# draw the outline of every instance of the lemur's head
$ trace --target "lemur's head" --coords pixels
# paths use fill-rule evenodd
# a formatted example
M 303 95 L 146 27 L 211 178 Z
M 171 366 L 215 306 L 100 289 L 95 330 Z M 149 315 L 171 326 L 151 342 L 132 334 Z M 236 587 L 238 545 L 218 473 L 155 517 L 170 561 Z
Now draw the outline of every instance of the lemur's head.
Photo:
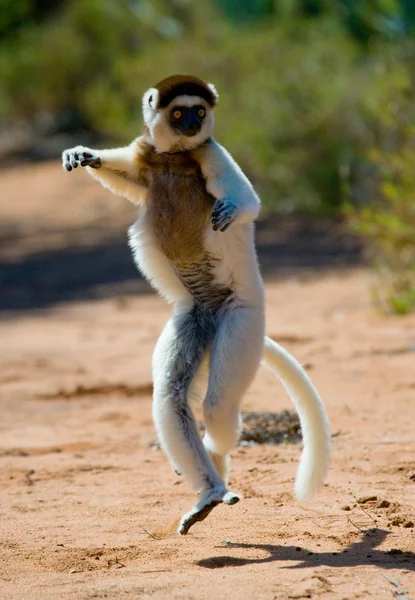
M 212 135 L 214 123 L 213 109 L 218 99 L 218 95 L 214 86 L 196 77 L 188 75 L 175 75 L 164 79 L 152 88 L 146 91 L 143 97 L 143 113 L 145 125 L 145 132 L 149 135 L 151 142 L 158 152 L 175 152 L 187 150 L 197 147 Z

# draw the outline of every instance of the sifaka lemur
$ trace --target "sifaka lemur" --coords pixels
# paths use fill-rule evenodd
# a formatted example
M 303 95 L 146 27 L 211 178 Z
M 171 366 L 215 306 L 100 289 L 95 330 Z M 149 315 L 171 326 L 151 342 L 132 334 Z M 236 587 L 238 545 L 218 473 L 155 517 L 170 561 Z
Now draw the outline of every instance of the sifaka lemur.
M 153 416 L 159 440 L 177 473 L 181 473 L 199 494 L 198 502 L 181 519 L 178 531 L 185 535 L 195 522 L 203 520 L 218 503 L 235 504 L 241 498 L 227 489 L 230 450 L 237 444 L 241 428 L 240 408 L 243 395 L 251 383 L 262 360 L 281 379 L 297 409 L 301 424 L 304 446 L 296 478 L 295 491 L 297 499 L 308 499 L 323 483 L 329 462 L 330 448 L 329 423 L 323 403 L 305 371 L 287 351 L 265 335 L 264 290 L 259 270 L 254 241 L 254 222 L 259 213 L 260 201 L 250 182 L 230 155 L 213 137 L 214 118 L 213 111 L 218 98 L 215 87 L 194 76 L 176 75 L 163 80 L 145 93 L 143 99 L 143 134 L 126 147 L 106 150 L 94 150 L 81 146 L 63 151 L 63 166 L 68 172 L 80 165 L 104 186 L 141 207 L 138 220 L 129 228 L 129 242 L 138 268 L 160 294 L 174 305 L 173 313 L 156 344 L 153 356 L 154 397 Z M 201 440 L 189 401 L 197 385 L 204 386 L 203 410 L 206 433 Z

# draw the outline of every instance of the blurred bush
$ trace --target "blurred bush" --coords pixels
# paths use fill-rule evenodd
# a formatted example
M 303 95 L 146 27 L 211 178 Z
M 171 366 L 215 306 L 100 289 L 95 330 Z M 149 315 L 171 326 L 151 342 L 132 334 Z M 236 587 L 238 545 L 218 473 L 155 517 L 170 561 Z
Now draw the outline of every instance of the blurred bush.
M 374 269 L 372 292 L 375 303 L 384 311 L 399 314 L 406 314 L 415 308 L 415 138 L 414 119 L 408 120 L 408 115 L 395 111 L 386 122 L 382 143 L 383 149 L 375 148 L 368 155 L 368 164 L 372 170 L 370 180 L 376 202 L 348 204 L 345 209 L 353 229 L 357 234 L 361 235 L 366 242 L 368 258 Z M 413 113 L 412 106 L 407 113 Z
M 385 168 L 390 159 L 400 174 L 412 166 L 408 140 L 403 146 L 392 142 L 400 136 L 400 124 L 385 115 L 406 111 L 406 118 L 410 118 L 415 68 L 415 3 L 411 0 L 212 0 L 204 2 L 181 0 L 67 0 L 56 3 L 49 0 L 0 0 L 0 127 L 5 132 L 11 123 L 28 123 L 35 133 L 70 134 L 81 144 L 83 134 L 95 135 L 103 144 L 126 143 L 140 131 L 141 94 L 158 80 L 175 72 L 192 72 L 215 83 L 221 96 L 216 113 L 218 140 L 229 148 L 258 189 L 266 206 L 282 213 L 304 211 L 319 215 L 342 216 L 344 204 L 358 208 L 353 215 L 354 227 L 373 244 L 379 231 L 381 216 L 403 210 L 397 199 L 410 203 L 409 185 Z M 396 200 L 387 197 L 392 176 Z M 390 237 L 397 227 L 391 225 L 383 234 Z M 406 137 L 409 141 L 413 133 L 407 127 Z

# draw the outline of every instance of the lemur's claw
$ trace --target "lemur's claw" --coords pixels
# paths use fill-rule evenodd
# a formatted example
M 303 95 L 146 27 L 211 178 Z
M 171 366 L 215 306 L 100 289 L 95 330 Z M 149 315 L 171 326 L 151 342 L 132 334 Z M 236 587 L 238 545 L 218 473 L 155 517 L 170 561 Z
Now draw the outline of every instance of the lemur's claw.
M 229 199 L 225 199 L 221 200 L 217 200 L 214 206 L 212 214 L 212 220 L 213 230 L 215 231 L 219 230 L 223 232 L 235 221 L 236 217 L 237 208 L 235 204 Z
M 68 150 L 64 151 L 63 156 L 63 166 L 67 171 L 71 171 L 72 169 L 76 169 L 79 165 L 83 167 L 88 166 L 92 168 L 97 168 L 101 167 L 102 162 L 99 156 L 95 155 L 87 149 L 81 149 L 81 150 L 73 148 Z

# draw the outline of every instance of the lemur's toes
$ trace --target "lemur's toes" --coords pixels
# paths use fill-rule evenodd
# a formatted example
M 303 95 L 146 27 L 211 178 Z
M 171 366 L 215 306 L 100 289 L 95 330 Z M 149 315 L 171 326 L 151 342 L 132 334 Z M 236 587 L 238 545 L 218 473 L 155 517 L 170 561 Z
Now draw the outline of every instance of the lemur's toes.
M 221 501 L 212 501 L 199 510 L 194 510 L 194 509 L 182 517 L 179 525 L 178 532 L 182 535 L 186 535 L 192 526 L 197 522 L 205 520 L 210 513 Z
M 88 152 L 84 152 L 80 158 L 80 163 L 82 167 L 84 167 L 88 166 L 92 168 L 97 168 L 101 167 L 101 158 L 98 156 L 94 156 L 90 153 Z
M 67 171 L 71 171 L 72 169 L 76 169 L 79 165 L 83 167 L 90 166 L 88 167 L 97 168 L 101 167 L 102 162 L 100 157 L 87 150 L 77 149 L 72 149 L 64 151 L 63 156 L 63 166 Z
M 224 497 L 223 499 L 223 503 L 230 505 L 233 505 L 239 502 L 240 500 L 240 496 L 237 495 L 232 492 L 228 492 Z
M 203 494 L 202 498 L 199 501 L 191 510 L 182 517 L 179 525 L 178 532 L 182 535 L 186 535 L 192 526 L 197 522 L 205 520 L 210 513 L 218 504 L 223 503 L 230 505 L 236 504 L 241 498 L 236 494 L 223 488 L 213 488 Z
M 235 204 L 228 198 L 224 198 L 223 200 L 217 200 L 214 207 L 211 217 L 212 217 L 211 221 L 214 231 L 220 230 L 222 232 L 226 231 L 231 224 L 235 221 L 237 209 Z

